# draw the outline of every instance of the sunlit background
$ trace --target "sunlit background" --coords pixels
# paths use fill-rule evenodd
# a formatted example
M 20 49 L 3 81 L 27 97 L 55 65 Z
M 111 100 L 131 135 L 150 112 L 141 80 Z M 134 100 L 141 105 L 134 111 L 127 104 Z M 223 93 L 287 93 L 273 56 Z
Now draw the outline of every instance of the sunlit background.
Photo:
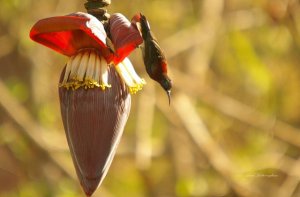
M 169 106 L 166 94 L 159 85 L 150 80 L 145 71 L 139 48 L 130 56 L 138 73 L 146 79 L 147 83 L 143 90 L 132 96 L 132 110 L 121 143 L 108 175 L 94 197 L 196 197 L 245 196 L 300 197 L 300 191 L 300 37 L 300 3 L 296 0 L 118 0 L 112 0 L 108 13 L 121 12 L 130 19 L 134 14 L 141 12 L 148 17 L 150 24 L 166 54 L 170 65 L 170 75 L 174 83 L 171 106 Z M 76 177 L 67 145 L 60 114 L 58 95 L 58 85 L 59 75 L 68 58 L 31 41 L 28 35 L 31 27 L 39 19 L 52 16 L 63 15 L 78 11 L 84 11 L 84 0 L 50 0 L 44 1 L 22 0 L 0 0 L 0 197 L 79 197 L 84 196 Z

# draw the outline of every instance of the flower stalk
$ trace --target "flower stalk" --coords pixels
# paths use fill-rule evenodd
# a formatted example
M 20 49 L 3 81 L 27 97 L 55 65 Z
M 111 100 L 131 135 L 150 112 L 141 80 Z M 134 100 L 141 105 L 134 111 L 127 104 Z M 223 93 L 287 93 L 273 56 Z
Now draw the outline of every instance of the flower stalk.
M 84 5 L 88 13 L 94 16 L 100 21 L 104 24 L 106 24 L 110 16 L 107 12 L 107 11 L 106 7 L 110 5 L 111 4 L 111 0 L 87 0 L 87 1 Z

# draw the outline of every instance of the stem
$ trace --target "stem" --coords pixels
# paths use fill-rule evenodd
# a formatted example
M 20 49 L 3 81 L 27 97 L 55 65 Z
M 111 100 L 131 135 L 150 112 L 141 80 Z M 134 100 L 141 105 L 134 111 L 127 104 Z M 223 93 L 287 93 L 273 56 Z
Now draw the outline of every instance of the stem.
M 94 16 L 99 20 L 105 25 L 106 25 L 108 20 L 110 17 L 110 16 L 107 12 L 107 11 L 106 7 L 110 5 L 111 4 L 111 0 L 87 0 L 87 1 L 84 5 L 87 10 L 88 13 Z

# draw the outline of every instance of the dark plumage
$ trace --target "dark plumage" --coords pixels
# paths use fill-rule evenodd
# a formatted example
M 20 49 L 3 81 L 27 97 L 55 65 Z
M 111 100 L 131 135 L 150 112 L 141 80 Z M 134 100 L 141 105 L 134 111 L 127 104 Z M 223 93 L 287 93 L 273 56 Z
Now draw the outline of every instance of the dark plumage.
M 145 64 L 146 70 L 148 74 L 151 78 L 159 83 L 167 93 L 168 94 L 169 102 L 170 104 L 170 95 L 172 86 L 172 82 L 170 78 L 168 77 L 167 72 L 167 62 L 166 58 L 153 33 L 150 29 L 150 26 L 146 18 L 143 14 L 139 14 L 134 18 L 137 27 L 141 33 L 142 37 L 144 41 L 142 48 L 144 64 Z

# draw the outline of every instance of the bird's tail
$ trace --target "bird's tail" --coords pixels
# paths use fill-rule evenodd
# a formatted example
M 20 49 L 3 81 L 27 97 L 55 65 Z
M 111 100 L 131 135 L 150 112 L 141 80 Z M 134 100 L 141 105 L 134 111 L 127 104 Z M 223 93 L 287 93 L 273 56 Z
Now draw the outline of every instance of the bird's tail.
M 141 31 L 142 36 L 144 40 L 146 40 L 148 32 L 150 31 L 150 27 L 149 23 L 146 18 L 142 13 L 140 13 L 140 17 Z

